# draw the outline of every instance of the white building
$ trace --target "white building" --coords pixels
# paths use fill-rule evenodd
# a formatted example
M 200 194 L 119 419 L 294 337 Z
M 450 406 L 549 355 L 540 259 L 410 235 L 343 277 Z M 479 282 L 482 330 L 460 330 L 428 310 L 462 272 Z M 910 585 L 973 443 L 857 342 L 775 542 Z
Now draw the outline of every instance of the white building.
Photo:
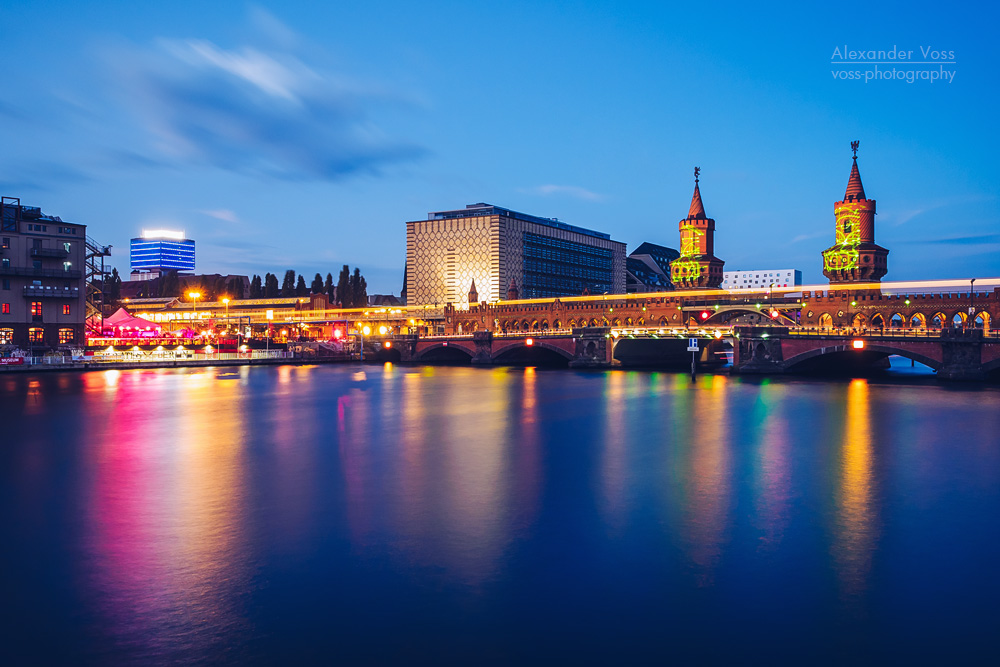
M 769 270 L 748 270 L 724 271 L 724 278 L 721 288 L 733 291 L 742 290 L 766 290 L 773 284 L 774 288 L 802 285 L 802 274 L 800 270 L 790 269 L 773 269 Z

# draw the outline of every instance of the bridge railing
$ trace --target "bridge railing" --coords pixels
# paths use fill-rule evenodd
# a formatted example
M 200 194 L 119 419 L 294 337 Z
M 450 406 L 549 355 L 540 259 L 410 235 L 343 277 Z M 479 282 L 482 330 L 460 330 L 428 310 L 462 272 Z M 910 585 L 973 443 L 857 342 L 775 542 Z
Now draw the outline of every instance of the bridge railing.
M 794 336 L 832 336 L 860 337 L 921 338 L 932 338 L 951 337 L 968 332 L 977 331 L 982 332 L 982 336 L 988 338 L 995 338 L 1000 337 L 1000 331 L 994 330 L 967 330 L 944 327 L 907 328 L 901 327 L 871 328 L 837 327 L 799 327 L 789 329 L 787 333 Z

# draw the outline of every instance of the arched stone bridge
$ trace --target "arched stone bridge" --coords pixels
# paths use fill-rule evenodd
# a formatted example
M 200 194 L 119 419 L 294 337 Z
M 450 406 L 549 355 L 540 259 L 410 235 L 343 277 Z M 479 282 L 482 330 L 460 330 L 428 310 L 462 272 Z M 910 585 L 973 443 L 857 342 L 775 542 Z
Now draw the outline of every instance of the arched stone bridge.
M 569 331 L 496 335 L 488 331 L 432 337 L 402 336 L 392 337 L 389 349 L 376 339 L 370 340 L 366 357 L 417 363 L 469 363 L 477 365 L 564 364 L 574 368 L 609 367 L 621 365 L 652 366 L 688 365 L 691 357 L 687 349 L 688 338 L 698 338 L 700 342 L 696 359 L 700 367 L 719 366 L 725 363 L 731 329 L 719 330 L 705 329 L 677 334 L 649 329 L 618 330 L 604 327 L 586 327 Z
M 1000 336 L 977 329 L 946 328 L 937 330 L 868 330 L 850 329 L 812 330 L 781 327 L 736 327 L 734 331 L 737 341 L 734 347 L 733 373 L 760 374 L 807 373 L 811 371 L 839 369 L 843 370 L 876 366 L 892 355 L 898 355 L 933 368 L 939 378 L 949 380 L 980 380 L 1000 375 Z

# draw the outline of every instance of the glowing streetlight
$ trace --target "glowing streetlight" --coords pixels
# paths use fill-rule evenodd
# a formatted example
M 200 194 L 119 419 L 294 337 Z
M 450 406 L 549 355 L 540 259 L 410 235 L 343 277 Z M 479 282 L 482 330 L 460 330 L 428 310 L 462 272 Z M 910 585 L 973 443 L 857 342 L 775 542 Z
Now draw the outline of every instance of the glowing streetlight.
M 201 297 L 201 292 L 189 292 L 188 297 L 192 299 L 192 309 L 194 313 L 196 310 L 196 303 L 197 299 Z

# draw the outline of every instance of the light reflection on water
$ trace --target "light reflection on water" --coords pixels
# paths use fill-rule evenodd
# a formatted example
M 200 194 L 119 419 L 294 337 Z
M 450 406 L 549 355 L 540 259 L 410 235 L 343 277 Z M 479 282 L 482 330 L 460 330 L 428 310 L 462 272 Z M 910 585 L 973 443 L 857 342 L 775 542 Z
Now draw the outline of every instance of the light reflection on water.
M 719 636 L 707 654 L 733 658 L 778 625 L 807 645 L 823 645 L 845 630 L 875 653 L 916 628 L 942 638 L 958 616 L 967 624 L 990 623 L 979 605 L 1000 591 L 991 567 L 1000 553 L 995 532 L 969 530 L 1000 512 L 997 390 L 828 382 L 779 382 L 618 371 L 581 373 L 527 369 L 358 366 L 125 371 L 4 377 L 0 415 L 10 434 L 0 449 L 0 523 L 8 550 L 4 566 L 22 577 L 9 596 L 27 645 L 42 628 L 70 639 L 47 650 L 54 661 L 84 659 L 140 662 L 314 659 L 332 649 L 351 659 L 398 659 L 410 654 L 381 639 L 395 636 L 406 649 L 455 660 L 486 644 L 500 662 L 526 657 L 520 645 L 586 661 L 606 655 L 663 658 L 663 636 L 678 652 Z M 632 637 L 624 654 L 616 636 Z

